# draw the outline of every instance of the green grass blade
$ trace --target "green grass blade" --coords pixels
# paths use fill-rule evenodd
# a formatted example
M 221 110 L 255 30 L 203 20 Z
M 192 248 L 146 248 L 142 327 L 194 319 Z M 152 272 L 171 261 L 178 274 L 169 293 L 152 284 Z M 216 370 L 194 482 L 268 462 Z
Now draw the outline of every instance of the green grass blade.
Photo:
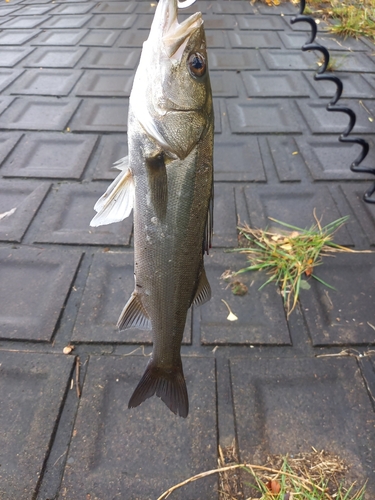
M 310 276 L 312 277 L 325 286 L 333 290 L 337 291 L 337 289 L 320 278 L 313 274 Z
M 260 290 L 265 287 L 265 286 L 273 281 L 275 281 L 275 277 L 273 276 L 270 278 L 264 283 L 260 286 L 258 290 Z
M 285 227 L 287 227 L 291 229 L 293 229 L 297 231 L 301 231 L 302 232 L 306 230 L 301 228 L 300 228 L 296 226 L 291 225 L 273 218 L 271 217 L 269 217 L 269 219 Z

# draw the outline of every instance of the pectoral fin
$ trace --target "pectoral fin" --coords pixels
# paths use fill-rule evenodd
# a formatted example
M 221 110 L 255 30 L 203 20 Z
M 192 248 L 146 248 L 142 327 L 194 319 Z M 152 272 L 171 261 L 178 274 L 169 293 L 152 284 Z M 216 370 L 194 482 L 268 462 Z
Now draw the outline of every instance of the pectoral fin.
M 158 154 L 157 156 L 145 159 L 148 171 L 148 175 L 151 199 L 155 212 L 158 218 L 163 219 L 166 214 L 168 195 L 168 189 L 167 174 L 164 156 L 163 154 Z
M 132 174 L 130 169 L 128 166 L 128 157 L 126 157 L 114 164 L 114 167 L 122 171 L 111 184 L 103 195 L 99 199 L 93 208 L 97 213 L 90 223 L 90 226 L 95 227 L 121 221 L 130 215 L 134 204 L 134 184 Z
M 124 307 L 117 323 L 118 329 L 123 330 L 133 327 L 145 330 L 151 330 L 151 322 L 146 310 L 143 306 L 140 296 L 137 292 L 133 292 L 129 300 Z
M 196 306 L 200 306 L 205 303 L 209 301 L 211 297 L 211 289 L 204 269 L 203 267 L 200 277 L 197 290 L 194 298 L 192 303 Z
M 129 168 L 129 156 L 126 156 L 122 158 L 113 163 L 112 169 L 122 170 L 125 170 Z

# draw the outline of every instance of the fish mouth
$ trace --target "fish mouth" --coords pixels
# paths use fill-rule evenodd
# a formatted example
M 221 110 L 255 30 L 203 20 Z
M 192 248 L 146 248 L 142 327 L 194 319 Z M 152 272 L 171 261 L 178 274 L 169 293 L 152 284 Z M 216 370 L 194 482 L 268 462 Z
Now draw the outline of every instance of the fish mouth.
M 200 12 L 195 13 L 180 24 L 178 21 L 178 5 L 180 5 L 177 0 L 160 0 L 157 7 L 151 29 L 149 39 L 158 40 L 163 47 L 164 51 L 169 58 L 180 59 L 188 40 L 194 31 L 200 28 L 203 23 L 202 17 Z M 181 4 L 181 8 L 193 4 L 188 0 L 185 5 Z

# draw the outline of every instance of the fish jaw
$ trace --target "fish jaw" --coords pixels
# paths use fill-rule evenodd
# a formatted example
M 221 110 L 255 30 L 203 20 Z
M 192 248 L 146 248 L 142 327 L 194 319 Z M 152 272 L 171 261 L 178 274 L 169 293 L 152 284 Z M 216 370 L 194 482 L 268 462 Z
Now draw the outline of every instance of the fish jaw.
M 151 27 L 148 39 L 144 42 L 140 66 L 154 65 L 163 66 L 168 60 L 175 61 L 181 61 L 184 50 L 191 35 L 203 25 L 202 15 L 199 11 L 186 19 L 180 24 L 177 17 L 177 0 L 160 0 L 157 7 Z
M 168 57 L 169 57 L 176 61 L 181 61 L 185 48 L 191 35 L 201 27 L 203 23 L 200 12 L 197 12 L 180 24 L 178 24 L 165 35 L 163 36 L 162 40 L 164 45 L 164 49 Z
M 192 33 L 203 24 L 203 22 L 200 11 L 194 14 L 180 24 L 178 22 L 178 4 L 177 0 L 160 0 L 156 10 L 148 39 L 145 43 L 165 52 L 168 57 L 172 57 L 174 54 L 178 53 L 175 58 L 181 57 L 183 51 L 183 47 Z
M 174 26 L 178 23 L 177 19 L 178 15 L 178 4 L 177 0 L 159 0 L 154 16 L 149 35 L 148 40 L 156 40 L 163 37 Z

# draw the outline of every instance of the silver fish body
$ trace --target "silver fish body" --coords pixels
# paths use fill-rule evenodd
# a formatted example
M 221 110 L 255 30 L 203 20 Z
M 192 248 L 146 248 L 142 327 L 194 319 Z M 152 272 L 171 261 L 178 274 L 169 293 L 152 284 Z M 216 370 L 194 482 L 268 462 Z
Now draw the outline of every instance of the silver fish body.
M 203 256 L 210 245 L 212 226 L 213 162 L 213 119 L 212 100 L 207 63 L 206 45 L 201 14 L 197 13 L 179 25 L 177 21 L 177 0 L 160 0 L 156 11 L 149 38 L 145 43 L 130 98 L 128 125 L 129 158 L 121 163 L 122 172 L 95 206 L 98 213 L 92 225 L 112 222 L 111 218 L 118 220 L 129 214 L 129 207 L 134 206 L 134 260 L 135 288 L 118 321 L 120 330 L 132 327 L 151 328 L 153 333 L 153 352 L 144 374 L 129 402 L 129 407 L 135 407 L 154 394 L 160 397 L 173 412 L 183 417 L 188 416 L 188 398 L 180 354 L 181 344 L 188 311 L 192 304 L 199 305 L 210 299 L 210 288 L 204 271 Z

